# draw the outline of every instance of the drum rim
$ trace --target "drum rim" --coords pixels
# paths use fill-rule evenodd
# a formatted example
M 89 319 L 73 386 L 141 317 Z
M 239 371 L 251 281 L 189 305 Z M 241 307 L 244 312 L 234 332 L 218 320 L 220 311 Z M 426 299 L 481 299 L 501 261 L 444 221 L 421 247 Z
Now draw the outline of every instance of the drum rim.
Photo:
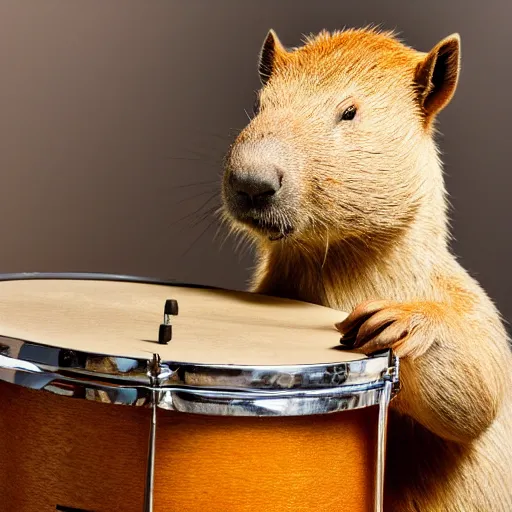
M 16 273 L 0 273 L 0 282 L 7 281 L 32 280 L 81 280 L 104 281 L 127 282 L 167 286 L 173 286 L 190 288 L 207 289 L 226 291 L 231 291 L 225 288 L 195 283 L 188 283 L 172 279 L 164 279 L 153 277 L 139 276 L 127 274 L 116 274 L 97 272 L 20 272 Z
M 82 352 L 4 336 L 0 335 L 0 380 L 16 383 L 16 377 L 21 378 L 25 387 L 41 389 L 34 379 L 26 376 L 36 374 L 48 382 L 41 388 L 55 393 L 97 401 L 128 405 L 149 405 L 155 392 L 158 396 L 157 406 L 164 409 L 202 414 L 256 416 L 290 416 L 326 413 L 378 404 L 386 381 L 393 380 L 393 397 L 399 390 L 398 359 L 390 350 L 381 351 L 359 360 L 345 362 L 285 365 L 266 365 L 202 364 L 178 361 L 161 361 L 157 354 L 148 359 Z M 218 288 L 134 276 L 97 273 L 37 273 L 0 274 L 0 281 L 43 279 L 116 281 L 222 290 Z M 39 358 L 26 361 L 15 356 L 23 346 L 38 346 Z M 112 369 L 108 371 L 91 371 L 92 366 Z M 198 385 L 198 379 L 204 381 Z
M 222 365 L 186 365 L 168 366 L 156 357 L 140 369 L 146 369 L 146 375 L 137 380 L 130 376 L 97 375 L 99 373 L 73 371 L 15 358 L 8 352 L 11 347 L 18 349 L 25 343 L 21 340 L 0 336 L 0 381 L 10 382 L 27 388 L 45 391 L 64 396 L 111 404 L 138 406 L 156 406 L 162 409 L 193 414 L 224 416 L 295 416 L 324 414 L 378 405 L 385 396 L 385 386 L 392 381 L 391 398 L 399 392 L 399 359 L 389 350 L 374 354 L 363 360 L 345 362 L 337 365 L 309 365 L 311 370 L 318 370 L 317 376 L 322 380 L 325 375 L 332 379 L 321 386 L 299 387 L 285 386 L 287 382 L 293 382 L 293 367 L 277 367 L 283 370 L 284 381 L 278 379 L 277 385 L 270 388 L 257 388 L 251 383 L 262 381 L 258 371 L 269 367 Z M 366 381 L 357 383 L 346 378 L 336 382 L 336 373 L 351 376 L 350 365 L 360 362 L 374 364 L 373 374 L 365 373 Z M 184 379 L 180 379 L 180 372 L 194 376 L 203 373 L 203 377 L 211 380 L 211 385 L 191 385 Z M 215 380 L 219 371 L 224 371 L 221 384 Z M 39 347 L 44 354 L 45 348 L 56 350 L 52 347 L 30 343 Z M 244 376 L 246 387 L 240 380 L 240 375 Z M 228 385 L 232 376 L 231 381 L 238 385 Z M 304 365 L 298 365 L 302 372 Z

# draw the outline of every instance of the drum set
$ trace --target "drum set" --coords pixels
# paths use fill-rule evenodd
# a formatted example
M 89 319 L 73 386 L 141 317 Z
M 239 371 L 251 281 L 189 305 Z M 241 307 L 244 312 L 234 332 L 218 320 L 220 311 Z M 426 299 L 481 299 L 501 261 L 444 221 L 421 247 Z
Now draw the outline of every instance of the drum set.
M 77 512 L 230 511 L 241 512 L 382 511 L 388 402 L 399 392 L 399 360 L 388 350 L 367 356 L 342 350 L 333 324 L 343 319 L 341 312 L 311 304 L 253 294 L 131 277 L 100 274 L 13 274 L 0 276 L 0 506 L 7 512 L 73 511 Z

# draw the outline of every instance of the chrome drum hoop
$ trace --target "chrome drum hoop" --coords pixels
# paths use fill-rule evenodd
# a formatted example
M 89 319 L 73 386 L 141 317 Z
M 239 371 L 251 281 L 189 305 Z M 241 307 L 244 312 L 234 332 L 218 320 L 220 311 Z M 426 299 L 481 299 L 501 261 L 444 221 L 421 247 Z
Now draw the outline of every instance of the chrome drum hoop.
M 161 409 L 197 414 L 243 416 L 294 416 L 323 414 L 378 405 L 386 382 L 392 381 L 391 399 L 399 390 L 399 362 L 389 349 L 360 360 L 328 364 L 268 366 L 206 365 L 166 361 L 162 362 L 155 353 L 152 360 L 135 359 L 73 351 L 0 336 L 0 380 L 30 388 L 48 391 L 59 395 L 112 404 L 139 406 L 149 406 L 153 403 Z M 26 347 L 36 350 L 37 357 L 26 360 L 21 359 L 19 354 Z

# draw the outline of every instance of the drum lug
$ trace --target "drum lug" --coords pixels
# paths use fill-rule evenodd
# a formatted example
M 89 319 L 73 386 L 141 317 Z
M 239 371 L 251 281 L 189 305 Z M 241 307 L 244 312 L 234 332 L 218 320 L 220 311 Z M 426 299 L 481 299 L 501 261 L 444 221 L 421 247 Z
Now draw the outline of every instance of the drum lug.
M 151 386 L 156 388 L 160 387 L 161 383 L 166 380 L 170 378 L 174 372 L 170 368 L 167 363 L 162 363 L 159 354 L 153 354 L 152 360 L 148 362 L 147 375 L 149 377 Z
M 394 396 L 400 389 L 400 381 L 399 377 L 400 369 L 400 365 L 399 358 L 395 355 L 391 353 L 390 356 L 391 360 L 390 365 L 383 373 L 383 377 L 384 381 L 390 381 L 392 385 L 391 389 Z

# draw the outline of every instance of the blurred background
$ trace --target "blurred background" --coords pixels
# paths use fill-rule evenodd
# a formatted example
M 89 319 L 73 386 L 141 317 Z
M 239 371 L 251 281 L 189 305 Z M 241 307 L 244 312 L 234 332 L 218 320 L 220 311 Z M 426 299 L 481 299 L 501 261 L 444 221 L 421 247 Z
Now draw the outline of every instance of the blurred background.
M 501 0 L 428 1 L 305 0 L 0 0 L 0 272 L 65 271 L 124 273 L 244 289 L 254 259 L 250 249 L 235 251 L 235 241 L 226 237 L 212 214 L 221 202 L 218 194 L 223 155 L 233 137 L 246 123 L 259 82 L 256 69 L 258 51 L 269 28 L 274 28 L 285 45 L 298 45 L 305 33 L 376 23 L 399 31 L 407 43 L 425 52 L 450 33 L 461 33 L 463 68 L 457 96 L 440 117 L 440 142 L 453 209 L 453 246 L 462 263 L 478 278 L 509 321 L 512 317 L 512 273 L 508 265 L 512 255 L 509 196 L 512 174 L 509 160 L 512 108 L 510 85 L 512 81 L 510 24 L 512 3 Z

